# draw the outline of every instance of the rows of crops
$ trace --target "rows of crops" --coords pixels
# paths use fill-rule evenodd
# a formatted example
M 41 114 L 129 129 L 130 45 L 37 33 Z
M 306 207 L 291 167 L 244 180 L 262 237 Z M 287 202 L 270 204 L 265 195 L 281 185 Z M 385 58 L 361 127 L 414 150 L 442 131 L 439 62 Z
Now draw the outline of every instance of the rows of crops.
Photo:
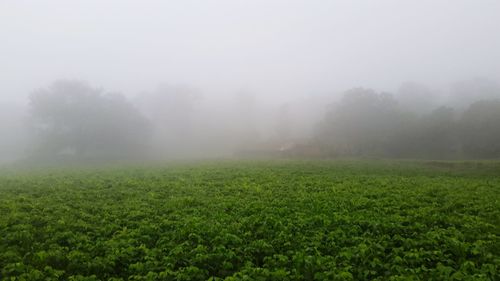
M 343 280 L 500 280 L 500 165 L 496 163 L 414 163 L 392 162 L 387 163 L 308 161 L 275 161 L 271 162 L 225 162 L 98 170 L 55 170 L 3 173 L 0 178 L 0 280 Z

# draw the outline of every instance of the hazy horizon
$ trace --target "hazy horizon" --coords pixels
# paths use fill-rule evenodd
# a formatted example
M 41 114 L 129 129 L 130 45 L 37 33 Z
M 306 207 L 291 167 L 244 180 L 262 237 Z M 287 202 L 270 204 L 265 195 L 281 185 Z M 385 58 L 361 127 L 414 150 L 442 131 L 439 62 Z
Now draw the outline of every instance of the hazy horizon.
M 0 33 L 3 39 L 0 70 L 3 74 L 0 86 L 0 101 L 22 101 L 35 89 L 43 87 L 58 79 L 76 79 L 90 81 L 93 85 L 133 97 L 162 83 L 187 85 L 200 89 L 207 96 L 227 95 L 242 90 L 251 92 L 270 100 L 292 99 L 343 91 L 352 87 L 359 86 L 394 92 L 402 81 L 416 81 L 444 91 L 454 81 L 483 76 L 500 82 L 500 1 L 393 1 L 370 2 L 356 1 L 145 1 L 49 1 L 45 2 L 19 1 L 1 1 L 0 6 Z
M 37 150 L 54 155 L 67 154 L 96 155 L 123 145 L 114 157 L 147 147 L 153 156 L 226 155 L 240 151 L 265 151 L 270 154 L 288 149 L 292 143 L 312 147 L 296 149 L 301 153 L 323 155 L 376 153 L 398 155 L 411 151 L 411 155 L 424 155 L 419 146 L 429 145 L 425 153 L 461 156 L 468 148 L 471 155 L 485 157 L 496 155 L 496 127 L 480 127 L 488 120 L 496 120 L 496 102 L 469 107 L 477 101 L 500 99 L 500 2 L 492 0 L 476 1 L 459 0 L 415 1 L 382 0 L 378 1 L 193 1 L 56 1 L 43 2 L 21 1 L 0 1 L 0 34 L 2 38 L 0 61 L 0 135 L 0 160 L 18 158 Z M 473 149 L 466 147 L 474 136 L 482 142 Z M 367 138 L 358 148 L 351 147 L 360 138 Z M 429 147 L 439 139 L 442 147 Z M 351 97 L 343 100 L 344 93 L 350 93 Z M 446 131 L 449 135 L 434 135 Z M 109 93 L 123 94 L 123 98 Z

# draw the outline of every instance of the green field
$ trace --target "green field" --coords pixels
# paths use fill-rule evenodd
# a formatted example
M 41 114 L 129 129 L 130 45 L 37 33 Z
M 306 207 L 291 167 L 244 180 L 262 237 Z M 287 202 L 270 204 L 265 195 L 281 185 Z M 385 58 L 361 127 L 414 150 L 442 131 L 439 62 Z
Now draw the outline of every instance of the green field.
M 208 280 L 363 280 L 500 280 L 500 162 L 294 161 L 229 161 L 175 164 L 165 166 L 110 168 L 103 169 L 75 168 L 1 172 L 0 179 L 0 280 Z

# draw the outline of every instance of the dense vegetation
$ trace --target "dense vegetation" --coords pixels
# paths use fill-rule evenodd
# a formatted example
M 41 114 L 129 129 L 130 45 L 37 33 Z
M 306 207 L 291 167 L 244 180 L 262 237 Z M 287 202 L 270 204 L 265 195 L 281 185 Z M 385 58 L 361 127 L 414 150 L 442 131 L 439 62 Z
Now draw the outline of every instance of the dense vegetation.
M 450 105 L 446 105 L 417 112 L 409 104 L 405 107 L 400 96 L 399 100 L 389 93 L 378 93 L 370 89 L 357 88 L 346 91 L 340 102 L 331 106 L 322 122 L 318 125 L 315 146 L 322 148 L 322 156 L 366 156 L 441 159 L 459 159 L 496 158 L 500 157 L 500 99 L 492 99 L 478 100 L 460 109 Z M 419 97 L 424 90 L 415 89 L 409 93 Z
M 336 161 L 275 161 L 271 162 L 226 162 L 99 170 L 75 169 L 2 173 L 0 180 L 0 280 L 207 280 L 440 280 L 500 280 L 500 164 L 495 162 L 431 162 L 421 163 Z
M 204 96 L 202 92 L 189 87 L 164 85 L 133 98 L 94 87 L 88 83 L 76 80 L 59 80 L 32 93 L 27 107 L 12 111 L 6 105 L 0 109 L 0 163 L 22 160 L 34 163 L 58 163 L 66 161 L 94 162 L 133 161 L 218 157 L 233 155 L 247 156 L 270 155 L 299 156 L 310 158 L 363 157 L 430 159 L 500 159 L 500 84 L 486 79 L 471 79 L 457 84 L 444 94 L 418 83 L 405 83 L 395 92 L 382 92 L 369 88 L 353 88 L 342 93 L 330 93 L 321 98 L 311 95 L 310 100 L 296 101 L 279 100 L 274 104 L 257 99 L 255 94 L 242 92 L 222 98 Z

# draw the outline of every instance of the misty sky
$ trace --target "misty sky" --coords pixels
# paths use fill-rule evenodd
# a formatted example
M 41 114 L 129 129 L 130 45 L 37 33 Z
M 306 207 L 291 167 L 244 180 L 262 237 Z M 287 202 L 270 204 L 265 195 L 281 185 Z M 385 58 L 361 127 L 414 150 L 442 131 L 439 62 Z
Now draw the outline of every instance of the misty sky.
M 241 89 L 277 99 L 343 90 L 356 86 L 372 87 L 381 90 L 395 90 L 401 82 L 411 80 L 426 83 L 434 87 L 444 87 L 453 81 L 480 76 L 500 80 L 500 0 L 354 1 L 243 1 L 229 0 L 207 1 L 126 1 L 122 0 L 42 1 L 0 0 L 0 101 L 22 101 L 35 88 L 43 87 L 60 78 L 87 80 L 96 86 L 131 96 L 152 89 L 160 83 L 187 84 L 202 90 L 207 95 L 230 93 Z

